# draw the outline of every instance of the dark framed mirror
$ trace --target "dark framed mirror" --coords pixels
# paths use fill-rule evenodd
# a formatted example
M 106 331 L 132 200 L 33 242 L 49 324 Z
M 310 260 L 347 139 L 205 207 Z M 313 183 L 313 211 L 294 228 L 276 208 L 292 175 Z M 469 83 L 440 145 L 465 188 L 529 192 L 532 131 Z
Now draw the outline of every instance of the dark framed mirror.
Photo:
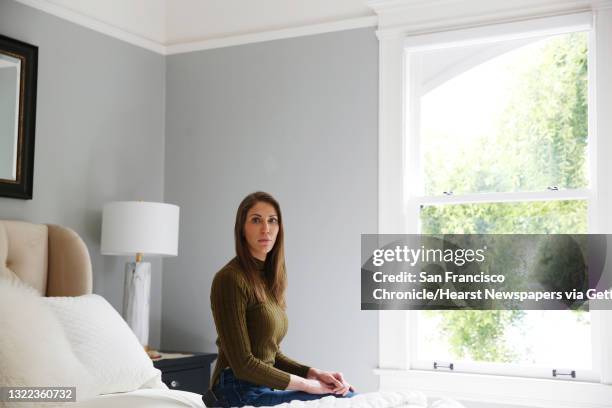
M 7 37 L 0 35 L 0 196 L 27 199 L 31 199 L 33 192 L 33 178 L 36 108 L 38 47 Z

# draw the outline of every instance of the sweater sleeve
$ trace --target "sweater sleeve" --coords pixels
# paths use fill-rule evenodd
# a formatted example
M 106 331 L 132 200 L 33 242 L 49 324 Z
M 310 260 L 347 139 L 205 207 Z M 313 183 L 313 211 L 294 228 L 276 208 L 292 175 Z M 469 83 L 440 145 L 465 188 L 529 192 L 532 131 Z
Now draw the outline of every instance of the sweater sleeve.
M 286 356 L 279 350 L 277 351 L 274 367 L 286 372 L 306 378 L 310 367 L 299 363 L 293 360 Z
M 229 364 L 236 377 L 243 380 L 277 389 L 286 389 L 290 381 L 290 374 L 272 366 L 255 357 L 252 353 L 246 319 L 246 311 L 248 300 L 246 284 L 231 273 L 220 273 L 214 277 L 211 289 L 211 308 L 220 342 Z

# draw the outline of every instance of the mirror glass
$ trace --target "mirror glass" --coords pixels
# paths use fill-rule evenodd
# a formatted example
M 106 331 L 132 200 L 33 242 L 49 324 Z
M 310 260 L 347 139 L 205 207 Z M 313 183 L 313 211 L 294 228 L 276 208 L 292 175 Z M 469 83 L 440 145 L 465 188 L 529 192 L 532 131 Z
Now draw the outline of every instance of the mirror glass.
M 17 157 L 19 122 L 19 107 L 20 83 L 21 61 L 8 55 L 0 53 L 0 179 L 9 180 L 16 180 L 17 176 Z

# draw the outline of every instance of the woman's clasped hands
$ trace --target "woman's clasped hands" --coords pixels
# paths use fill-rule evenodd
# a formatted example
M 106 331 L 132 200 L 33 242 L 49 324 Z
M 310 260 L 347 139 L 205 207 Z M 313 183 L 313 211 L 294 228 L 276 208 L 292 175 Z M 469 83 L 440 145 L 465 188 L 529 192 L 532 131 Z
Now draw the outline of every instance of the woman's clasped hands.
M 317 381 L 319 385 L 313 383 L 313 393 L 329 393 L 338 394 L 345 396 L 350 391 L 355 391 L 353 387 L 345 380 L 342 373 L 338 372 L 332 372 L 321 370 L 314 368 L 310 368 L 307 375 L 307 379 Z

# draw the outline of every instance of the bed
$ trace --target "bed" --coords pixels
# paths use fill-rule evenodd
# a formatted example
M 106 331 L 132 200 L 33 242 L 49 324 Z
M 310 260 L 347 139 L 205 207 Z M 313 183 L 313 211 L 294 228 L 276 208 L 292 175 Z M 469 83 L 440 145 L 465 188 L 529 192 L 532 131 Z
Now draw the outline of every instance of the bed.
M 0 219 L 0 334 L 0 387 L 35 386 L 62 387 L 76 387 L 76 402 L 63 402 L 69 406 L 81 408 L 123 407 L 140 408 L 205 407 L 199 394 L 168 389 L 161 381 L 161 373 L 156 369 L 123 319 L 105 299 L 92 293 L 92 269 L 88 249 L 78 234 L 66 227 Z M 354 408 L 420 408 L 428 406 L 425 396 L 417 392 L 376 392 L 362 394 L 350 399 L 327 397 L 317 401 L 294 401 L 286 405 L 313 408 L 323 407 Z M 27 402 L 4 402 L 0 404 L 9 407 L 41 406 L 48 407 L 62 404 Z M 439 407 L 461 407 L 449 401 L 446 405 L 435 404 Z

